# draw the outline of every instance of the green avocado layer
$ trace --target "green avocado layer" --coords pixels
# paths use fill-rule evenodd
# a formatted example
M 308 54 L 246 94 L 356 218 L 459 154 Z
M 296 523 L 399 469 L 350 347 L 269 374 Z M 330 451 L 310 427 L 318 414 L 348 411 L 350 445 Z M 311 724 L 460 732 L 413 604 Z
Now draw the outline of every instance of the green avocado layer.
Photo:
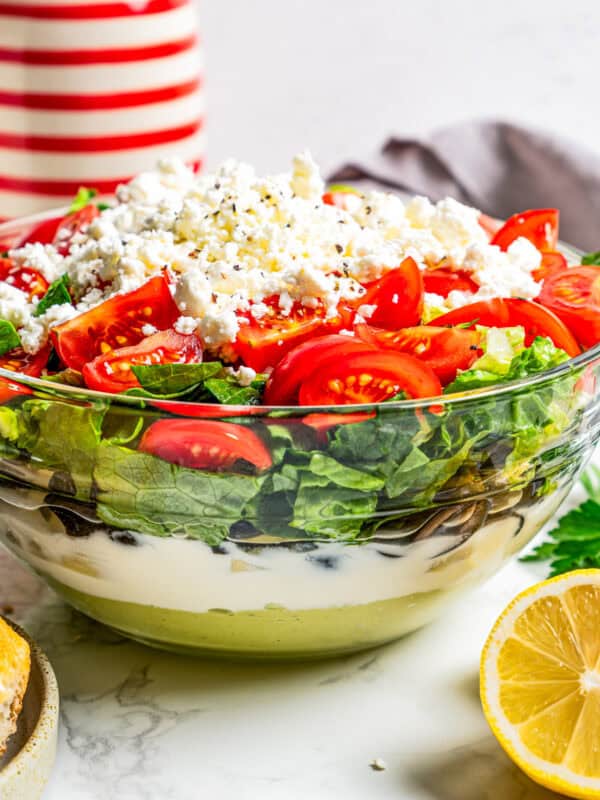
M 258 659 L 310 659 L 359 651 L 394 640 L 426 624 L 434 618 L 448 601 L 450 592 L 431 591 L 360 605 L 295 611 L 276 606 L 260 610 L 233 612 L 223 609 L 215 609 L 202 613 L 174 610 L 103 598 L 82 593 L 47 577 L 52 587 L 78 610 L 127 636 L 155 647 L 193 655 Z

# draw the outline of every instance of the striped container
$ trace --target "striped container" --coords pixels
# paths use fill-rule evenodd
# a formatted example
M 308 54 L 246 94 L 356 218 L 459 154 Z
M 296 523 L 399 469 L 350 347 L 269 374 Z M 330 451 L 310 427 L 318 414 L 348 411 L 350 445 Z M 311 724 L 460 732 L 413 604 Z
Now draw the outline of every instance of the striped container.
M 159 158 L 175 154 L 199 168 L 203 155 L 203 96 L 196 8 L 193 0 L 15 0 L 0 2 L 0 219 L 21 216 L 65 204 L 81 185 L 96 187 L 101 193 L 111 193 L 117 184 L 154 165 Z

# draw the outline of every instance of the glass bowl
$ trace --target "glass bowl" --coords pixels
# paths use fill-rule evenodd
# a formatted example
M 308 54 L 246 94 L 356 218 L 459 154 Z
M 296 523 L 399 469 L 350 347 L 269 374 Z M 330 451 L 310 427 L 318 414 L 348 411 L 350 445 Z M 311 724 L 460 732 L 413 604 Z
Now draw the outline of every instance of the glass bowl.
M 442 612 L 452 598 L 487 579 L 532 539 L 565 498 L 600 437 L 600 406 L 596 389 L 600 368 L 600 346 L 548 372 L 496 388 L 428 400 L 326 408 L 219 406 L 115 396 L 20 376 L 25 391 L 0 408 L 0 541 L 77 609 L 128 636 L 158 647 L 197 654 L 258 658 L 311 658 L 351 652 L 388 642 L 418 628 Z M 142 434 L 154 421 L 211 419 L 252 429 L 270 451 L 275 466 L 263 474 L 254 474 L 248 462 L 237 462 L 229 471 L 213 473 L 176 466 L 137 449 Z M 6 241 L 16 225 L 0 226 L 0 241 Z M 15 379 L 13 373 L 0 369 L 0 377 Z

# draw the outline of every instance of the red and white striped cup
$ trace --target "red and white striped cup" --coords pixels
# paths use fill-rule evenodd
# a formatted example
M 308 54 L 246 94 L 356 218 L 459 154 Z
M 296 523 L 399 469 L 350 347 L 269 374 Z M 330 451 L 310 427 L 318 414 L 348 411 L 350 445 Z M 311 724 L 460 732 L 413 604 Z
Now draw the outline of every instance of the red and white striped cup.
M 16 217 L 65 204 L 83 184 L 106 194 L 141 170 L 152 168 L 162 156 L 177 155 L 198 168 L 203 158 L 203 96 L 196 9 L 193 0 L 0 0 L 0 218 Z

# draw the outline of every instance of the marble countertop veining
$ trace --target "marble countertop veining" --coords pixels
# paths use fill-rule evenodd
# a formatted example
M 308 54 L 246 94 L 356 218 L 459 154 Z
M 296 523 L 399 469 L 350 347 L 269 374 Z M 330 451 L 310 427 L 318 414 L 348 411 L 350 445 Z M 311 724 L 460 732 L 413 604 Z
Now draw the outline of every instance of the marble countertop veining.
M 353 656 L 321 662 L 265 665 L 198 660 L 155 651 L 124 639 L 69 608 L 8 555 L 0 553 L 0 603 L 45 649 L 55 668 L 62 695 L 61 725 L 57 763 L 43 800 L 195 800 L 203 796 L 215 800 L 338 800 L 492 800 L 551 800 L 555 795 L 532 784 L 508 761 L 487 728 L 478 701 L 478 656 L 487 631 L 506 602 L 535 578 L 529 567 L 513 562 L 485 586 L 461 601 L 441 620 L 395 644 Z M 382 759 L 386 769 L 377 772 L 369 764 L 374 759 Z

